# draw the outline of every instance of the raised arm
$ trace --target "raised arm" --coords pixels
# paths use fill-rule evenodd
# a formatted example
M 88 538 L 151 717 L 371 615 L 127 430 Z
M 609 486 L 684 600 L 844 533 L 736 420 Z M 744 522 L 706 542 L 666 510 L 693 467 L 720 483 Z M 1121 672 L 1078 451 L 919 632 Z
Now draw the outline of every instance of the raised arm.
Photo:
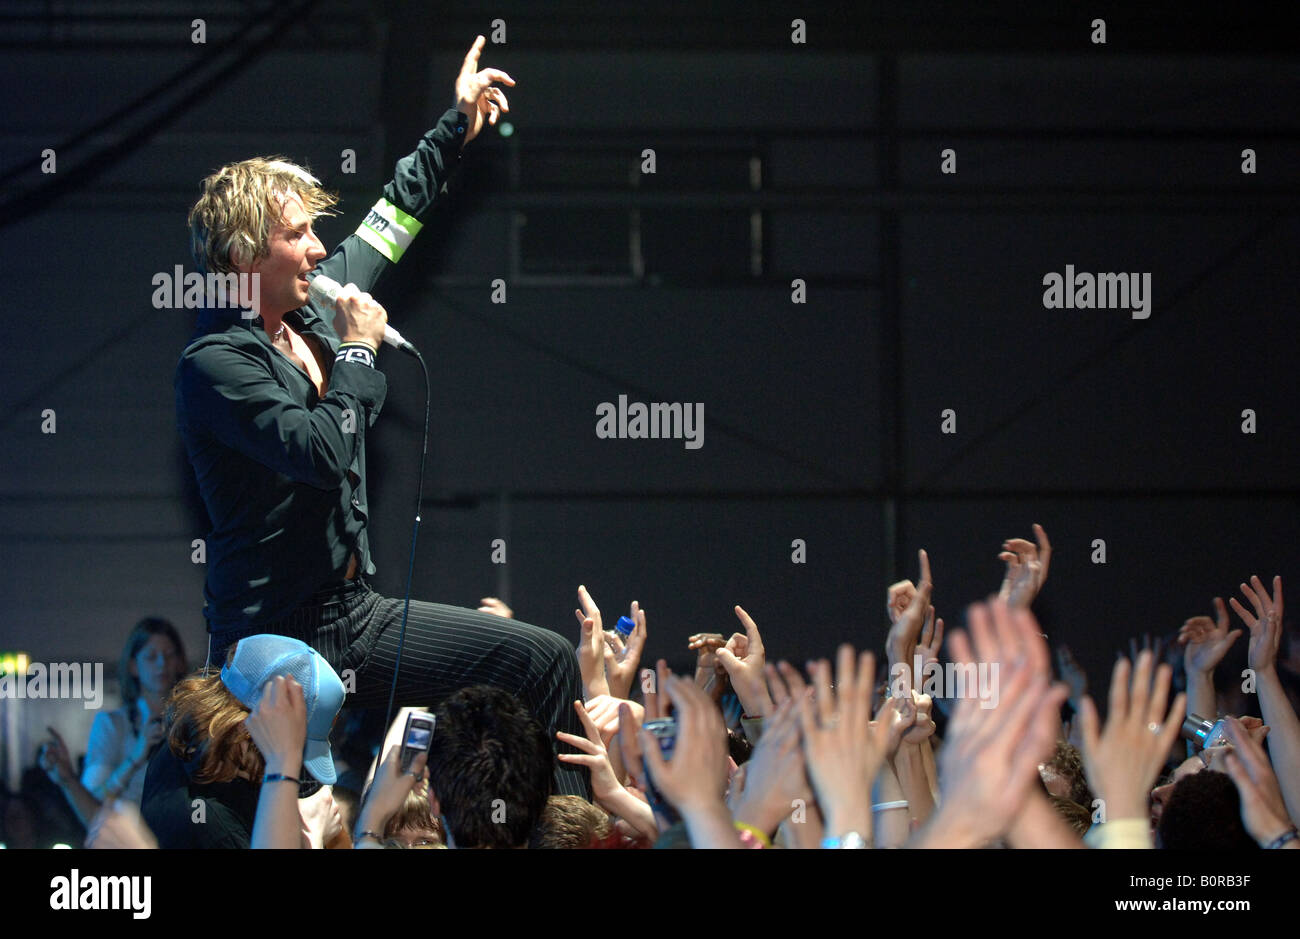
M 415 150 L 397 162 L 392 178 L 385 184 L 382 197 L 372 206 L 357 229 L 317 266 L 318 270 L 342 284 L 353 283 L 362 291 L 368 291 L 390 266 L 397 263 L 422 228 L 424 220 L 460 161 L 462 147 L 476 136 L 484 123 L 495 124 L 500 113 L 510 110 L 504 93 L 495 83 L 512 86 L 516 83 L 506 72 L 490 68 L 479 70 L 478 64 L 486 39 L 479 35 L 465 58 L 455 84 L 455 105 L 442 114 L 435 126 L 419 141 Z M 329 311 L 315 310 L 324 317 Z
M 1276 660 L 1282 632 L 1283 601 L 1281 576 L 1275 576 L 1271 598 L 1258 577 L 1252 576 L 1250 585 L 1241 584 L 1240 589 L 1253 608 L 1253 612 L 1247 610 L 1235 597 L 1230 599 L 1231 606 L 1249 628 L 1248 666 L 1254 670 L 1262 717 L 1271 728 L 1269 739 L 1270 756 L 1280 782 L 1287 809 L 1292 819 L 1300 818 L 1300 722 L 1289 702 L 1276 670 Z
M 1213 676 L 1214 671 L 1230 647 L 1243 632 L 1239 629 L 1229 631 L 1229 617 L 1222 598 L 1216 596 L 1213 601 L 1217 617 L 1213 622 L 1207 616 L 1196 616 L 1185 621 L 1178 635 L 1178 643 L 1184 646 L 1184 663 L 1187 680 L 1187 715 L 1195 714 L 1212 721 L 1218 716 Z

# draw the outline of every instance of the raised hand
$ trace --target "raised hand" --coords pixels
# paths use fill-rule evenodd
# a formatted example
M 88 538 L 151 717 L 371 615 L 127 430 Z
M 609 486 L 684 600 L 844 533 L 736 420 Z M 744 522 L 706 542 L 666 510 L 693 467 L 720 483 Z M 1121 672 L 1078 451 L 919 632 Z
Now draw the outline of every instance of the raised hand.
M 645 837 L 654 838 L 658 830 L 649 806 L 632 796 L 619 780 L 610 757 L 608 742 L 581 702 L 575 700 L 574 705 L 584 729 L 585 738 L 563 732 L 556 733 L 558 739 L 573 746 L 580 753 L 564 753 L 557 755 L 560 761 L 587 767 L 590 773 L 593 797 L 608 811 L 626 819 Z M 629 711 L 628 732 L 626 736 L 635 739 L 638 727 Z M 620 703 L 625 708 L 630 703 L 625 701 Z
M 685 821 L 693 847 L 738 847 L 740 842 L 723 799 L 728 777 L 726 730 L 720 713 L 706 693 L 688 681 L 668 674 L 659 689 L 667 693 L 675 706 L 678 731 L 672 759 L 665 761 L 656 739 L 643 729 L 640 735 L 640 744 L 647 769 L 657 789 L 677 810 Z
M 1051 545 L 1042 526 L 1036 523 L 1032 526 L 1037 544 L 1018 538 L 1009 539 L 1004 542 L 998 557 L 1006 563 L 1006 570 L 998 598 L 1013 607 L 1028 608 L 1041 589 L 1047 578 L 1051 554 Z
M 1227 735 L 1234 749 L 1225 759 L 1225 770 L 1235 783 L 1240 796 L 1242 821 L 1248 832 L 1260 845 L 1267 845 L 1294 828 L 1286 808 L 1278 779 L 1259 740 L 1237 718 L 1225 718 Z M 1300 841 L 1293 840 L 1286 845 L 1291 848 L 1300 847 Z
M 1132 667 L 1125 658 L 1118 659 L 1112 674 L 1108 713 L 1104 730 L 1099 730 L 1100 724 L 1095 704 L 1089 696 L 1083 700 L 1080 712 L 1085 770 L 1090 786 L 1103 803 L 1108 820 L 1146 818 L 1148 809 L 1148 795 L 1178 736 L 1184 715 L 1185 697 L 1181 692 L 1167 708 L 1172 672 L 1171 666 L 1162 662 L 1151 674 L 1155 656 L 1151 650 L 1143 650 Z
M 779 706 L 786 701 L 793 698 L 797 702 L 806 693 L 807 685 L 802 676 L 795 668 L 785 661 L 780 661 L 776 666 L 766 665 L 764 672 L 768 680 L 774 705 Z
M 932 663 L 938 663 L 944 635 L 944 622 L 942 618 L 935 619 L 933 606 L 931 607 L 915 650 L 921 655 L 922 667 L 924 671 Z
M 615 631 L 604 631 L 606 646 L 604 653 L 606 675 L 611 695 L 618 698 L 629 698 L 634 683 L 647 636 L 646 614 L 637 601 L 632 601 L 629 614 L 635 626 L 625 642 Z
M 896 623 L 911 603 L 917 591 L 916 585 L 910 580 L 903 580 L 891 585 L 887 588 L 886 608 L 890 624 Z
M 492 68 L 478 70 L 479 59 L 486 42 L 485 36 L 479 35 L 464 59 L 455 87 L 458 109 L 467 116 L 466 143 L 479 134 L 485 117 L 490 124 L 495 125 L 500 114 L 510 110 L 505 93 L 493 83 L 498 82 L 513 87 L 517 82 L 503 71 Z
M 644 720 L 652 720 L 669 716 L 672 702 L 664 691 L 664 683 L 670 673 L 665 659 L 659 659 L 653 672 L 646 669 L 641 670 L 642 689 L 645 706 Z
M 342 833 L 343 823 L 339 807 L 333 798 L 331 786 L 323 786 L 310 796 L 298 800 L 298 808 L 301 818 L 303 835 L 306 842 L 305 847 L 313 849 L 322 849 Z
M 815 687 L 815 702 L 805 693 L 798 702 L 808 771 L 826 821 L 826 835 L 838 839 L 853 831 L 871 844 L 871 790 L 876 776 L 888 753 L 892 717 L 873 722 L 871 713 L 875 690 L 875 655 L 866 651 L 858 657 L 847 643 L 838 649 L 835 688 L 831 686 L 831 666 L 826 660 L 810 664 L 810 675 Z
M 751 717 L 762 717 L 772 712 L 775 706 L 765 684 L 765 647 L 757 626 L 745 610 L 737 605 L 734 610 L 746 630 L 745 634 L 735 633 L 723 648 L 717 649 L 717 659 L 730 677 L 731 685 L 741 704 L 744 714 Z
M 560 753 L 557 758 L 561 761 L 587 767 L 590 772 L 592 791 L 597 800 L 605 800 L 623 787 L 616 777 L 609 757 L 607 746 L 612 736 L 608 739 L 580 701 L 575 701 L 575 709 L 584 728 L 585 738 L 564 732 L 557 732 L 556 737 L 577 749 L 580 753 Z M 615 705 L 615 717 L 617 721 L 618 705 Z
M 144 764 L 155 746 L 162 741 L 164 734 L 162 713 L 147 712 L 143 725 L 143 731 L 137 739 L 128 755 L 132 763 L 136 765 Z
M 630 702 L 619 702 L 620 731 L 616 737 L 623 768 L 627 778 L 626 787 L 645 797 L 646 788 L 640 740 L 641 723 L 630 708 Z M 644 719 L 652 719 L 648 709 Z
M 481 599 L 478 611 L 491 614 L 497 615 L 507 619 L 513 618 L 513 612 L 511 608 L 498 598 L 492 597 L 486 597 Z
M 912 674 L 913 658 L 927 621 L 933 621 L 934 611 L 930 603 L 932 588 L 931 572 L 927 554 L 923 548 L 918 553 L 921 574 L 920 580 L 905 609 L 900 612 L 890 628 L 886 642 L 890 679 L 901 673 L 906 681 L 906 687 L 911 688 L 916 680 Z
M 958 700 L 939 758 L 939 780 L 944 799 L 912 844 L 918 847 L 980 847 L 1001 836 L 1011 826 L 1038 780 L 1038 766 L 1050 753 L 1059 730 L 1059 706 L 1066 696 L 1066 686 L 1051 682 L 1049 652 L 1031 612 L 999 601 L 971 606 L 968 612 L 970 636 L 958 629 L 949 637 L 953 660 L 958 665 L 983 663 L 998 686 L 996 699 L 983 700 L 972 694 Z
M 599 730 L 603 741 L 607 744 L 619 732 L 621 706 L 627 704 L 638 718 L 638 725 L 644 718 L 644 708 L 639 704 L 607 695 L 601 695 L 587 700 L 584 706 L 584 712 Z
M 908 697 L 896 699 L 895 709 L 898 714 L 898 721 L 891 730 L 901 726 L 903 731 L 898 743 L 919 744 L 930 738 L 935 733 L 937 726 L 932 718 L 933 700 L 929 694 L 920 694 L 914 687 Z M 890 757 L 897 752 L 898 744 L 893 744 L 891 739 Z
M 1271 672 L 1275 670 L 1276 660 L 1282 632 L 1283 601 L 1281 576 L 1275 576 L 1273 583 L 1273 597 L 1269 596 L 1258 576 L 1252 576 L 1250 585 L 1242 583 L 1239 588 L 1254 608 L 1254 615 L 1247 611 L 1235 597 L 1229 601 L 1233 609 L 1246 624 L 1250 631 L 1250 638 L 1248 650 L 1248 665 L 1257 672 Z
M 413 757 L 406 773 L 401 770 L 401 744 L 393 744 L 389 748 L 377 770 L 358 814 L 356 827 L 358 832 L 367 831 L 378 833 L 384 832 L 389 822 L 403 807 L 417 780 L 423 776 L 427 763 L 428 751 L 421 751 Z M 379 847 L 372 838 L 357 841 L 357 847 Z
M 580 636 L 576 651 L 584 689 L 587 696 L 609 695 L 610 691 L 605 670 L 605 641 L 600 610 L 584 586 L 579 585 L 578 594 L 582 608 L 574 612 L 580 626 Z
M 715 701 L 719 699 L 723 689 L 718 679 L 727 675 L 717 657 L 717 651 L 725 645 L 726 639 L 719 633 L 697 633 L 688 638 L 688 649 L 698 652 L 694 676 L 695 685 L 709 693 Z
M 52 739 L 44 744 L 39 750 L 38 761 L 40 767 L 54 784 L 62 786 L 77 778 L 66 743 L 58 732 L 52 727 L 47 727 Z
M 1077 660 L 1068 646 L 1060 645 L 1056 651 L 1057 670 L 1061 680 L 1065 682 L 1069 690 L 1069 700 L 1075 703 L 1076 709 L 1080 701 L 1088 694 L 1088 684 L 1086 672 Z
M 1213 601 L 1217 617 L 1213 622 L 1208 616 L 1198 616 L 1187 619 L 1180 629 L 1177 642 L 1184 647 L 1184 662 L 1187 673 L 1212 673 L 1231 646 L 1242 633 L 1241 629 L 1228 630 L 1230 623 L 1226 607 L 1222 598 L 1216 596 Z
M 307 711 L 302 687 L 294 678 L 278 675 L 266 681 L 261 698 L 245 720 L 246 727 L 255 744 L 265 760 L 266 772 L 297 776 L 301 770 L 307 731 Z
M 764 734 L 750 758 L 744 765 L 743 790 L 735 804 L 734 814 L 737 821 L 755 826 L 770 837 L 784 819 L 791 815 L 798 803 L 808 806 L 813 803 L 813 794 L 806 773 L 801 741 L 799 709 L 794 700 L 788 699 L 766 718 Z

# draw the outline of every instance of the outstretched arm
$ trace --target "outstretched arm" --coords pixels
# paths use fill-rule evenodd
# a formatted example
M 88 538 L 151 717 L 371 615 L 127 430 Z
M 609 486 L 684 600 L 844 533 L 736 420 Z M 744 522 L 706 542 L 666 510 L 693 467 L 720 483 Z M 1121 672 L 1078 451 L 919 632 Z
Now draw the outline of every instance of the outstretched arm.
M 369 291 L 389 266 L 397 263 L 422 228 L 424 219 L 459 163 L 464 144 L 475 137 L 485 122 L 495 124 L 500 113 L 510 110 L 503 91 L 495 83 L 513 86 L 516 81 L 499 69 L 478 69 L 478 61 L 487 40 L 479 35 L 466 56 L 455 84 L 456 104 L 441 116 L 435 126 L 421 139 L 414 151 L 398 161 L 391 179 L 384 187 L 383 195 L 369 211 L 353 235 L 344 240 L 316 269 L 343 284 L 354 283 L 361 291 Z M 313 307 L 319 316 L 329 314 Z
M 1222 598 L 1216 596 L 1213 601 L 1217 617 L 1213 622 L 1207 616 L 1196 616 L 1185 621 L 1178 634 L 1178 643 L 1184 646 L 1184 662 L 1187 679 L 1187 715 L 1195 714 L 1212 721 L 1218 716 L 1213 676 L 1214 671 L 1228 650 L 1241 634 L 1241 629 L 1229 630 L 1229 617 Z
M 1252 576 L 1250 585 L 1240 584 L 1240 590 L 1253 607 L 1253 612 L 1247 610 L 1235 597 L 1229 600 L 1233 610 L 1243 619 L 1250 631 L 1248 666 L 1254 670 L 1262 717 L 1271 730 L 1269 741 L 1269 753 L 1281 784 L 1287 810 L 1292 819 L 1300 818 L 1300 723 L 1286 695 L 1276 670 L 1276 659 L 1282 631 L 1283 601 L 1281 577 L 1275 576 L 1271 598 L 1258 577 Z

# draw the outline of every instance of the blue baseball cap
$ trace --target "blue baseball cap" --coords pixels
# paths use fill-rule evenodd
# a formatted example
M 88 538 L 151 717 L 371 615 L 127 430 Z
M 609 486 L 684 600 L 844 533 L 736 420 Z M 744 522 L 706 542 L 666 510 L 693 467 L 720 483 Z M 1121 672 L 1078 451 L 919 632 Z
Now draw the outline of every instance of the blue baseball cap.
M 304 768 L 322 784 L 334 784 L 337 778 L 328 736 L 346 694 L 343 683 L 329 663 L 315 650 L 300 640 L 278 635 L 262 634 L 244 638 L 238 642 L 234 658 L 221 669 L 221 681 L 241 703 L 252 710 L 260 701 L 266 682 L 277 676 L 293 677 L 302 687 L 307 710 L 307 735 L 303 758 Z

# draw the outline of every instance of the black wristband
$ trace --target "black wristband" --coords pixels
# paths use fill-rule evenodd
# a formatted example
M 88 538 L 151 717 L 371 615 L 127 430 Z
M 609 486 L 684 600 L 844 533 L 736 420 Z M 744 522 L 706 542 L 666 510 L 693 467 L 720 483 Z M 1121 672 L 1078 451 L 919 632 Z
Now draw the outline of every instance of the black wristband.
M 375 368 L 375 351 L 366 343 L 353 341 L 341 344 L 335 358 L 336 363 L 346 361 L 360 363 L 371 368 Z

